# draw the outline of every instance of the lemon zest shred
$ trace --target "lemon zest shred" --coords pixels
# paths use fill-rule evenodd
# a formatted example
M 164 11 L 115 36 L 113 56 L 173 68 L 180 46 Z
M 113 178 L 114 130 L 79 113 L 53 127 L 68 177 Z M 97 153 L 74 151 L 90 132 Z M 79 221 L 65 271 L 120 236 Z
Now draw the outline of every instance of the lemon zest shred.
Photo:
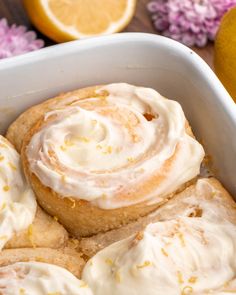
M 18 170 L 17 169 L 17 168 L 13 163 L 9 162 L 8 161 L 8 166 L 14 171 Z
M 226 281 L 223 286 L 225 287 L 223 288 L 227 288 L 229 285 L 229 281 Z
M 71 198 L 67 198 L 72 202 L 72 206 L 71 207 L 72 209 L 75 208 L 76 204 L 75 200 Z
M 66 176 L 65 175 L 61 175 L 61 179 L 62 183 L 65 183 L 66 181 Z
M 0 143 L 0 147 L 3 148 L 7 148 L 9 147 L 5 144 Z
M 7 192 L 10 190 L 10 186 L 6 185 L 4 187 L 3 185 L 3 189 L 6 193 Z
M 77 138 L 80 139 L 78 140 L 85 142 L 86 143 L 90 142 L 90 139 L 86 137 L 82 136 Z
M 74 146 L 75 145 L 73 141 L 67 139 L 67 140 L 64 141 L 65 145 L 68 147 Z
M 62 151 L 66 151 L 66 147 L 62 145 L 61 144 L 60 148 Z
M 53 216 L 53 219 L 57 222 L 58 221 L 58 217 L 57 216 Z
M 193 284 L 196 283 L 197 279 L 197 277 L 195 276 L 193 276 L 189 278 L 188 282 Z
M 38 262 L 46 262 L 44 261 L 46 260 L 41 257 L 35 257 L 35 260 Z
M 88 284 L 86 282 L 82 281 L 80 287 L 81 288 L 87 288 L 88 286 Z
M 115 274 L 115 278 L 118 283 L 121 283 L 121 277 L 119 269 Z
M 133 142 L 136 143 L 140 141 L 140 139 L 138 135 L 137 134 L 133 134 L 132 137 Z
M 108 146 L 107 149 L 107 151 L 110 155 L 112 152 L 112 146 Z
M 193 292 L 193 288 L 190 286 L 185 286 L 182 290 L 181 295 L 186 295 L 194 293 Z
M 33 248 L 36 248 L 36 246 L 33 240 L 33 225 L 31 224 L 28 228 L 27 235 L 28 233 L 28 237 Z
M 111 266 L 115 263 L 111 260 L 113 259 L 107 258 L 105 261 L 105 263 Z
M 135 266 L 139 269 L 141 269 L 152 265 L 152 262 L 151 262 L 147 260 L 148 261 L 144 261 L 144 263 L 140 265 Z
M 177 271 L 177 275 L 178 281 L 179 284 L 183 284 L 184 283 L 182 273 L 179 271 Z
M 184 237 L 182 233 L 179 233 L 178 236 L 180 240 L 182 247 L 186 246 L 185 245 L 185 242 Z
M 139 240 L 139 241 L 143 239 L 144 235 L 144 233 L 142 232 L 138 232 L 135 236 L 135 240 Z
M 1 207 L 0 210 L 1 211 L 5 209 L 6 207 L 6 202 L 3 202 Z
M 105 151 L 103 151 L 103 154 L 111 154 L 113 149 L 112 146 L 107 146 Z
M 106 194 L 102 194 L 101 198 L 104 200 L 106 200 L 107 199 L 107 195 Z
M 164 248 L 161 248 L 161 251 L 164 256 L 168 257 L 168 254 Z
M 128 157 L 127 160 L 128 161 L 132 163 L 133 161 L 134 163 L 134 158 L 132 157 Z
M 217 195 L 217 191 L 213 191 L 211 194 L 212 199 L 213 198 Z

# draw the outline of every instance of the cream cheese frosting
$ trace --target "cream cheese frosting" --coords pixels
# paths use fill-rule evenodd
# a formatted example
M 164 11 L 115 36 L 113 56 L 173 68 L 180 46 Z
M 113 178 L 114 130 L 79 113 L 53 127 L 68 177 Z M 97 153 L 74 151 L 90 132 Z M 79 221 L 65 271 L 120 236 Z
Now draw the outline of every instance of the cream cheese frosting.
M 34 194 L 24 177 L 20 161 L 20 156 L 14 148 L 4 137 L 0 135 L 0 192 L 1 190 L 0 199 L 0 249 L 2 249 L 7 242 L 12 236 L 15 233 L 25 229 L 33 222 L 36 211 L 36 202 Z
M 209 201 L 200 203 L 204 214 L 200 217 L 188 217 L 187 212 L 184 216 L 148 225 L 144 231 L 109 246 L 98 253 L 88 261 L 83 271 L 82 277 L 89 285 L 96 295 L 164 295 L 213 294 L 217 295 L 230 294 L 236 294 L 236 262 L 235 258 L 236 244 L 236 226 L 224 218 L 217 206 Z M 221 193 L 204 180 L 199 180 L 197 186 L 197 194 L 206 193 Z M 188 201 L 196 204 L 196 196 L 190 196 Z
M 65 295 L 92 295 L 92 291 L 91 291 L 86 283 L 76 278 L 75 276 L 65 269 L 55 265 L 45 263 L 35 262 L 19 262 L 14 264 L 0 268 L 0 294 L 5 295 Z
M 153 203 L 162 201 L 166 195 L 172 193 L 183 184 L 196 176 L 199 172 L 201 162 L 204 156 L 204 151 L 201 145 L 192 137 L 188 135 L 186 130 L 187 122 L 180 104 L 175 101 L 166 99 L 153 89 L 133 86 L 125 83 L 118 83 L 104 86 L 97 90 L 95 96 L 75 101 L 64 109 L 60 108 L 47 113 L 44 118 L 44 123 L 39 131 L 33 135 L 27 149 L 27 156 L 31 170 L 40 180 L 46 186 L 51 188 L 62 196 L 73 196 L 73 198 L 87 200 L 100 207 L 106 209 L 118 208 L 144 202 Z M 157 183 L 158 185 L 146 187 L 142 186 L 144 182 Z

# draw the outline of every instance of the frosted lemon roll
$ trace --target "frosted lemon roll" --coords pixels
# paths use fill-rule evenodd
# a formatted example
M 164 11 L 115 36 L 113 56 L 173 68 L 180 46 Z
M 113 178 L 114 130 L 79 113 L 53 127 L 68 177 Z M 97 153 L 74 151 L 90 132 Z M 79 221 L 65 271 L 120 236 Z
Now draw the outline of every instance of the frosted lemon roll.
M 0 249 L 2 249 L 7 242 L 15 233 L 25 229 L 33 222 L 36 211 L 36 202 L 34 194 L 32 190 L 25 180 L 21 166 L 19 155 L 14 148 L 4 137 L 0 135 L 0 208 Z
M 0 294 L 5 295 L 55 295 L 92 295 L 92 291 L 91 291 L 86 283 L 78 279 L 68 271 L 65 269 L 51 264 L 36 262 L 21 262 L 0 268 Z
M 164 202 L 177 190 L 198 175 L 201 162 L 204 156 L 203 147 L 193 138 L 180 104 L 174 101 L 163 98 L 159 93 L 152 89 L 132 86 L 124 83 L 119 83 L 83 90 L 56 98 L 41 105 L 42 110 L 45 106 L 45 113 L 29 131 L 24 139 L 23 155 L 27 173 L 30 177 L 36 193 L 42 206 L 52 214 L 56 214 L 61 222 L 76 234 L 87 235 L 119 226 L 148 213 Z M 58 208 L 57 212 L 52 208 L 58 206 L 60 201 L 64 209 L 66 206 L 65 199 L 71 200 L 68 219 Z M 76 225 L 80 226 L 80 231 L 71 226 L 71 215 L 77 215 Z M 48 203 L 51 198 L 43 198 L 46 192 L 44 188 L 48 188 L 47 193 L 58 203 L 54 206 Z M 97 226 L 92 226 L 86 222 L 91 218 L 96 220 Z M 84 221 L 88 228 L 84 229 L 83 220 L 85 214 L 92 214 Z M 103 225 L 100 225 L 100 218 Z
M 236 294 L 236 263 L 235 259 L 236 239 L 236 225 L 226 220 L 227 210 L 219 209 L 216 203 L 210 200 L 200 203 L 196 196 L 189 196 L 184 202 L 189 202 L 189 210 L 186 210 L 185 215 L 174 219 L 148 225 L 144 231 L 109 246 L 96 254 L 85 266 L 82 277 L 89 284 L 95 295 L 124 295 L 128 294 L 143 295 L 158 295 L 219 294 Z M 197 185 L 197 193 L 219 194 L 221 193 L 205 181 L 199 181 Z M 191 217 L 191 205 L 197 205 L 202 209 L 202 216 L 196 217 Z

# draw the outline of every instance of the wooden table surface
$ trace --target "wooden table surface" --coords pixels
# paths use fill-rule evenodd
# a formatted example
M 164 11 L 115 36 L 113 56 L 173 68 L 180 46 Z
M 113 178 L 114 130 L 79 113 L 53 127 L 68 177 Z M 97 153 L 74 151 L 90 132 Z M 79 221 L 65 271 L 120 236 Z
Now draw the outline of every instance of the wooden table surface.
M 0 18 L 5 17 L 10 23 L 23 24 L 32 29 L 30 22 L 25 12 L 22 4 L 22 0 L 0 0 Z M 156 33 L 153 27 L 148 14 L 146 7 L 146 5 L 149 0 L 137 0 L 138 3 L 135 15 L 133 19 L 129 25 L 124 31 L 129 32 L 139 32 Z M 202 49 L 196 48 L 192 48 L 212 67 L 213 51 L 213 45 L 209 44 L 208 46 Z M 39 37 L 45 40 L 46 45 L 50 45 L 54 43 L 38 32 Z

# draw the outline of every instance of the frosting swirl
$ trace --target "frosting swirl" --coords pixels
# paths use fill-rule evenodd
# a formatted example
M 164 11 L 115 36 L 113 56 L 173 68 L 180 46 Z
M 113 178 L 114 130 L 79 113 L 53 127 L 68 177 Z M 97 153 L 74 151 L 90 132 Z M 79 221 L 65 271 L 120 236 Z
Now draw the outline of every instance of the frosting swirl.
M 153 203 L 161 201 L 168 194 L 172 193 L 183 184 L 193 178 L 199 173 L 200 165 L 204 155 L 203 147 L 193 138 L 187 134 L 187 123 L 182 108 L 177 102 L 163 98 L 159 93 L 152 89 L 132 86 L 124 83 L 106 85 L 97 90 L 92 97 L 81 99 L 75 99 L 73 103 L 63 109 L 56 109 L 46 114 L 43 123 L 32 137 L 27 149 L 27 155 L 31 170 L 40 180 L 44 184 L 63 196 L 68 196 L 89 201 L 98 206 L 105 209 L 117 208 L 143 202 Z
M 145 231 L 113 244 L 99 252 L 87 263 L 84 269 L 82 277 L 90 286 L 95 295 L 107 295 L 111 294 L 116 295 L 133 294 L 137 295 L 141 294 L 152 295 L 164 294 L 168 295 L 207 294 L 221 294 L 236 293 L 236 263 L 235 259 L 236 241 L 236 226 L 225 219 L 221 214 L 217 208 L 217 203 L 213 204 L 209 201 L 199 204 L 205 206 L 201 217 L 194 217 L 182 216 L 178 218 L 161 222 L 150 224 Z M 211 188 L 211 193 L 215 193 L 215 189 L 209 185 L 200 180 L 197 189 L 198 193 L 202 193 L 202 189 L 207 186 Z M 195 200 L 197 196 L 192 196 L 188 201 Z
M 20 157 L 14 148 L 4 137 L 0 135 L 0 188 L 1 192 L 0 205 L 0 248 L 1 250 L 14 233 L 25 229 L 33 222 L 36 211 L 36 202 L 34 194 L 24 177 L 20 161 Z
M 45 263 L 35 262 L 20 262 L 11 265 L 0 268 L 0 293 L 3 295 L 53 295 L 92 295 L 92 292 L 84 281 L 78 280 L 75 276 L 65 269 L 55 265 Z

